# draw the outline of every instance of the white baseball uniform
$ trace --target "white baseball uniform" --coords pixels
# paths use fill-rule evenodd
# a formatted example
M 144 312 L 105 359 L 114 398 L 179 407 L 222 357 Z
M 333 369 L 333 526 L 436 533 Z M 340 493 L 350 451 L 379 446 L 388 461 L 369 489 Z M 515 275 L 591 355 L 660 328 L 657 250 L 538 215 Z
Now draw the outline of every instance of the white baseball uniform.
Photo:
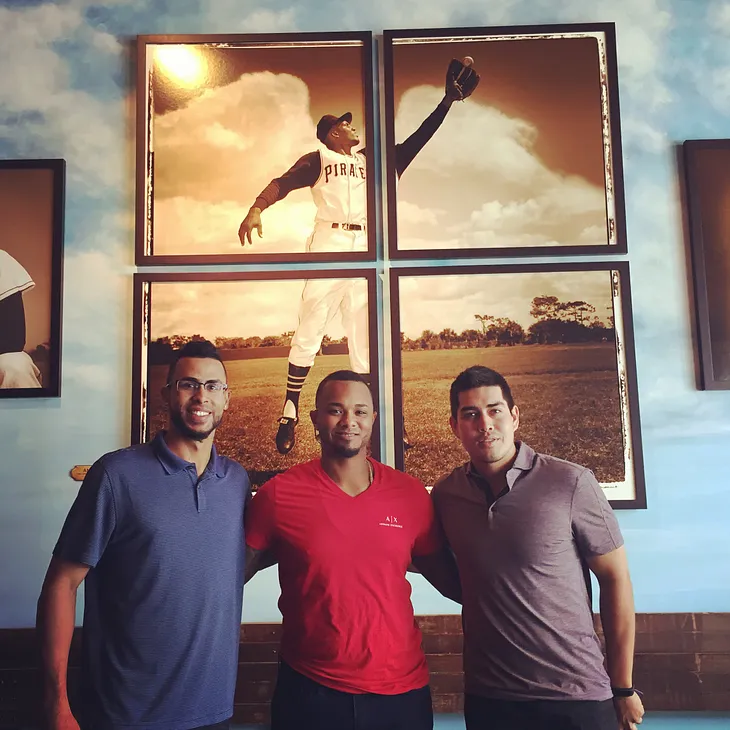
M 0 388 L 41 388 L 40 372 L 29 355 L 22 351 L 0 352 Z M 19 262 L 5 251 L 0 249 L 0 303 L 14 295 L 18 295 L 33 288 L 35 284 L 29 274 Z M 19 339 L 24 340 L 24 322 L 22 328 Z M 0 329 L 4 324 L 0 322 Z M 14 334 L 13 339 L 17 339 Z

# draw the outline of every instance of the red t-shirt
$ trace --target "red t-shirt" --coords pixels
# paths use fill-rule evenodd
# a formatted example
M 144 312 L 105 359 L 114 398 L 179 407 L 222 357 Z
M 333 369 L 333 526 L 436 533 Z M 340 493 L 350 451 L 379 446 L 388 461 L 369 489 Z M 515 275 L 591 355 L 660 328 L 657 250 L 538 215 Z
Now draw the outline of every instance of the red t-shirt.
M 375 477 L 370 487 L 355 498 L 346 494 L 329 478 L 318 459 L 294 467 L 270 480 L 259 490 L 246 510 L 246 544 L 257 550 L 271 549 L 278 560 L 281 591 L 279 606 L 283 616 L 281 656 L 293 669 L 325 686 L 350 693 L 400 694 L 427 685 L 428 671 L 410 598 L 411 587 L 405 576 L 412 555 L 428 555 L 440 549 L 441 540 L 428 492 L 420 481 L 371 459 Z

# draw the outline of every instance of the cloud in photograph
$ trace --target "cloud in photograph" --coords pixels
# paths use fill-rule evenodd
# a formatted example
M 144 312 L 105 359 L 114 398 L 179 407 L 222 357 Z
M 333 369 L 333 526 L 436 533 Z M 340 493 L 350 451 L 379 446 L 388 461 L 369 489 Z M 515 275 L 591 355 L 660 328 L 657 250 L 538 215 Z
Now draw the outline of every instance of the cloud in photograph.
M 605 322 L 612 311 L 610 272 L 595 272 L 557 272 L 544 273 L 451 275 L 428 277 L 400 277 L 400 328 L 408 337 L 415 338 L 425 330 L 438 332 L 448 327 L 458 332 L 469 329 L 480 329 L 474 314 L 487 314 L 497 317 L 507 317 L 519 323 L 526 329 L 536 321 L 529 313 L 534 296 L 556 296 L 561 301 L 584 301 L 596 307 L 595 315 Z
M 398 190 L 399 210 L 404 207 L 405 215 L 399 217 L 399 248 L 416 249 L 416 241 L 433 240 L 429 247 L 443 247 L 442 231 L 434 226 L 434 220 L 459 240 L 459 247 L 510 247 L 555 245 L 604 244 L 607 238 L 605 191 L 581 177 L 548 169 L 533 148 L 540 130 L 524 120 L 511 117 L 494 108 L 470 102 L 453 108 L 443 126 L 415 159 L 403 176 Z M 415 129 L 438 102 L 444 92 L 434 87 L 413 87 L 403 95 L 396 119 L 396 131 Z M 408 215 L 414 208 L 432 211 L 431 217 Z
M 278 335 L 295 330 L 298 323 L 298 306 L 305 283 L 304 279 L 282 280 L 211 282 L 155 282 L 152 286 L 151 340 L 166 336 L 182 335 L 189 336 L 197 334 L 214 341 L 216 337 L 244 337 Z M 338 312 L 328 326 L 326 334 L 336 340 L 345 335 Z

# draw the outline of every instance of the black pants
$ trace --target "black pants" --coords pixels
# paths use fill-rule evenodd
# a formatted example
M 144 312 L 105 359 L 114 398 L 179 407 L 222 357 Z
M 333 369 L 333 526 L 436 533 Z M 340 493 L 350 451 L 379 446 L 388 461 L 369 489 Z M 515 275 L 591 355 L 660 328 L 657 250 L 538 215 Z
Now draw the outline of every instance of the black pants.
M 465 712 L 466 730 L 617 730 L 618 722 L 611 699 L 604 701 L 512 701 L 488 699 L 472 694 L 465 694 Z
M 433 730 L 433 716 L 429 686 L 396 695 L 352 694 L 330 689 L 298 673 L 281 661 L 271 708 L 271 730 Z
M 230 726 L 230 720 L 227 720 L 213 725 L 201 726 L 193 730 L 229 730 Z

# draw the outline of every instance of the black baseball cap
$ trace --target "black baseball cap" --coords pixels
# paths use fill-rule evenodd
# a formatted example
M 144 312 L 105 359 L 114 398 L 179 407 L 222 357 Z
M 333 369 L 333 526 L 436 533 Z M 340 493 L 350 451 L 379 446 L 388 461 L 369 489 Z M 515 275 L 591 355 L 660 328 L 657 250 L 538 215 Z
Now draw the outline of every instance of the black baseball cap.
M 348 112 L 339 117 L 328 114 L 324 115 L 317 124 L 316 135 L 320 142 L 324 143 L 329 131 L 335 126 L 343 121 L 352 122 L 352 113 Z

